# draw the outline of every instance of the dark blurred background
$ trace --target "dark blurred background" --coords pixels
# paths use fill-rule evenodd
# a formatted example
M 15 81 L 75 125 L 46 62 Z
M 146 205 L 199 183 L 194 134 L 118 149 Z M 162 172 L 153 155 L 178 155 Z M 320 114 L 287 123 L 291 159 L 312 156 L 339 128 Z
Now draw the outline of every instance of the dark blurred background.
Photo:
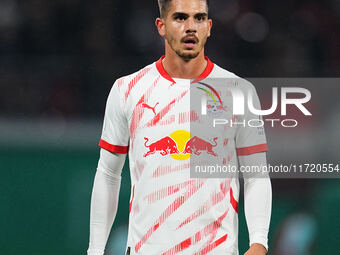
M 0 0 L 0 167 L 1 171 L 0 184 L 0 238 L 1 254 L 11 255 L 70 254 L 86 254 L 88 242 L 90 198 L 99 152 L 98 144 L 107 95 L 114 81 L 121 76 L 134 72 L 158 59 L 163 53 L 164 42 L 158 35 L 153 22 L 158 15 L 157 1 L 118 1 L 56 0 L 52 1 L 34 0 Z M 208 41 L 206 53 L 213 62 L 243 77 L 340 77 L 340 0 L 317 1 L 293 0 L 280 1 L 270 0 L 213 0 L 210 5 L 210 16 L 214 22 L 212 36 Z M 270 254 L 281 255 L 338 254 L 338 240 L 340 236 L 340 222 L 338 218 L 340 207 L 340 188 L 338 180 L 322 179 L 274 179 L 273 184 L 273 209 L 270 233 Z M 331 102 L 337 109 L 327 115 L 320 113 L 324 120 L 333 120 L 333 127 L 318 125 L 293 137 L 286 133 L 286 143 L 282 143 L 282 134 L 278 131 L 269 130 L 267 137 L 272 150 L 268 155 L 268 161 L 310 160 L 321 161 L 330 159 L 339 161 L 338 131 L 339 118 L 334 116 L 340 109 L 339 102 Z M 118 214 L 107 247 L 107 255 L 121 255 L 125 247 L 126 229 L 130 191 L 130 183 L 127 160 L 124 170 Z M 246 225 L 241 205 L 240 216 L 240 254 L 246 251 L 248 243 Z M 325 100 L 318 105 L 331 104 Z M 325 144 L 324 136 L 331 142 Z M 305 139 L 299 141 L 302 133 Z

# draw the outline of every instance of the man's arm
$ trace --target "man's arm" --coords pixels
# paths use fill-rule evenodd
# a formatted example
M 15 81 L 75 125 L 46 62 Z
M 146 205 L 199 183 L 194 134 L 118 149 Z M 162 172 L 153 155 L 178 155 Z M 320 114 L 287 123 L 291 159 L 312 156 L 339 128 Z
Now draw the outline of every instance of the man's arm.
M 108 237 L 117 212 L 119 194 L 121 179 L 121 172 L 125 162 L 126 154 L 112 153 L 101 148 L 100 157 L 94 181 L 91 200 L 90 225 L 90 230 L 89 247 L 87 253 L 89 255 L 103 255 Z
M 262 174 L 260 179 L 259 174 L 245 173 L 244 175 L 244 191 L 245 215 L 247 223 L 250 243 L 250 248 L 245 255 L 259 255 L 266 254 L 268 247 L 268 236 L 271 213 L 272 197 L 271 181 L 268 174 Z M 263 152 L 245 156 L 239 156 L 239 162 L 241 166 L 264 166 L 267 164 L 266 159 L 266 153 L 264 152 Z

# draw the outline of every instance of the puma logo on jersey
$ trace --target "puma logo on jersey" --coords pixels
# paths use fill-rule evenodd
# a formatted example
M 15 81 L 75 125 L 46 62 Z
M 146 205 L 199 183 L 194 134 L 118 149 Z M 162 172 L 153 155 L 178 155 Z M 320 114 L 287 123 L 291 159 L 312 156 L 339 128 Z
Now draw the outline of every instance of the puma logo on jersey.
M 142 104 L 142 107 L 147 108 L 152 110 L 155 115 L 156 115 L 155 108 L 159 103 L 158 101 L 154 107 L 152 107 L 145 103 Z

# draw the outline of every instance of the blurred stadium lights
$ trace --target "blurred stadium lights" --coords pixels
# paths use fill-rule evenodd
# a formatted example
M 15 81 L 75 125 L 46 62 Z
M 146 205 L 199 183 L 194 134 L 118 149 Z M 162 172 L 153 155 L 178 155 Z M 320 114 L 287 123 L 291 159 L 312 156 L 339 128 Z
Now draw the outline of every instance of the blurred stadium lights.
M 269 25 L 266 19 L 261 15 L 257 13 L 244 13 L 236 22 L 235 27 L 237 32 L 242 39 L 248 42 L 255 43 L 257 43 L 263 41 L 267 37 L 269 30 Z
M 220 0 L 216 1 L 216 4 L 211 5 L 211 9 L 209 12 L 212 18 L 217 20 L 223 24 L 226 24 L 236 18 L 239 13 L 240 9 L 239 2 L 238 0 L 231 0 L 227 1 L 223 0 Z
M 332 0 L 331 3 L 334 8 L 334 9 L 340 17 L 340 0 Z
M 280 228 L 281 229 L 280 234 L 277 245 L 275 248 L 274 254 L 293 255 L 306 255 L 311 254 L 311 249 L 315 240 L 317 236 L 317 230 L 318 226 L 316 218 L 312 214 L 303 212 L 293 214 L 288 217 L 281 223 Z
M 17 8 L 16 2 L 11 0 L 4 0 L 0 1 L 0 29 L 12 28 L 13 27 L 18 24 L 20 17 L 19 19 L 19 14 Z
M 320 22 L 314 14 L 313 12 L 307 9 L 303 9 L 303 10 L 294 13 L 291 18 L 291 24 L 290 28 L 292 35 L 296 37 L 297 39 L 305 41 L 310 40 L 316 37 L 318 32 L 319 26 L 319 22 Z

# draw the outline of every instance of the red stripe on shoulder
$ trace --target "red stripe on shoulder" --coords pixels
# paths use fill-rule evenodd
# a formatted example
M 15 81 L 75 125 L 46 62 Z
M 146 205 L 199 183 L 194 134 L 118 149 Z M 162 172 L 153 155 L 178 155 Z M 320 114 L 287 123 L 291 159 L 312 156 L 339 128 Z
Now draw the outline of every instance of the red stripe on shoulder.
M 122 77 L 117 80 L 117 85 L 119 89 L 124 83 L 125 77 Z
M 140 71 L 137 73 L 137 75 L 129 82 L 127 90 L 125 94 L 125 101 L 129 96 L 131 91 L 138 82 L 151 70 L 151 67 L 146 67 L 144 68 Z
M 117 153 L 124 154 L 128 153 L 128 146 L 123 146 L 113 145 L 107 142 L 102 139 L 101 139 L 99 143 L 99 145 L 100 147 L 113 153 Z
M 237 155 L 240 156 L 244 156 L 253 154 L 261 152 L 265 152 L 268 151 L 268 147 L 267 144 L 258 144 L 260 145 L 248 146 L 250 147 L 237 148 Z

